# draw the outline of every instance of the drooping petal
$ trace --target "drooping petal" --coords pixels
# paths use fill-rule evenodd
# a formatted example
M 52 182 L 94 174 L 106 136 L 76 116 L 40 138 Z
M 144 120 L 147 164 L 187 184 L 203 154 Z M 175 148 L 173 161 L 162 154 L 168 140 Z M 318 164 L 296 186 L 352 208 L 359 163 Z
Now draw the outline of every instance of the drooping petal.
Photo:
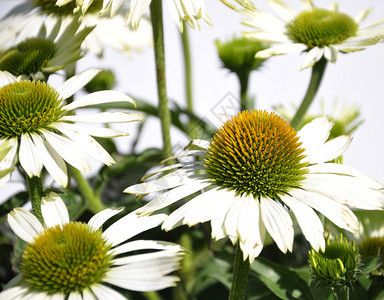
M 275 201 L 267 197 L 261 198 L 260 203 L 261 216 L 266 228 L 268 232 L 276 243 L 279 248 L 282 252 L 286 253 L 287 250 L 292 251 L 294 233 L 292 220 L 287 211 L 279 204 Z
M 114 300 L 126 300 L 126 299 L 123 295 L 111 288 L 106 286 L 106 285 L 95 283 L 97 284 L 93 284 L 90 288 L 97 298 L 97 299 Z
M 130 8 L 129 10 L 126 24 L 131 24 L 132 28 L 137 29 L 139 25 L 141 18 L 142 17 L 149 6 L 151 0 L 131 0 L 130 4 Z
M 80 124 L 76 124 L 60 122 L 55 122 L 51 124 L 52 129 L 53 128 L 57 128 L 57 127 L 59 123 L 61 128 L 66 128 L 64 129 L 74 131 L 76 130 L 80 132 L 80 131 L 92 136 L 97 137 L 102 137 L 106 138 L 124 136 L 129 135 L 129 133 L 127 132 L 115 129 L 102 127 L 97 127 Z
M 37 148 L 34 143 L 32 138 L 27 134 L 22 134 L 20 139 L 19 158 L 20 163 L 23 168 L 27 174 L 30 178 L 34 176 L 40 177 L 40 175 L 43 165 L 41 157 L 41 153 L 38 152 Z
M 301 69 L 302 70 L 306 68 L 311 67 L 321 59 L 324 54 L 324 48 L 315 47 L 310 50 L 309 51 L 305 56 Z
M 346 207 L 332 200 L 327 197 L 317 193 L 305 190 L 298 189 L 294 189 L 290 191 L 290 195 L 293 197 L 318 211 L 339 227 L 347 230 L 353 232 L 357 231 L 359 227 L 358 221 L 355 215 Z M 303 183 L 303 188 L 307 189 L 304 184 Z
M 56 123 L 55 128 L 60 131 L 70 139 L 76 144 L 80 146 L 82 150 L 90 156 L 99 161 L 109 166 L 115 163 L 113 159 L 105 149 L 93 138 L 85 133 L 78 130 L 73 130 L 69 129 L 65 126 L 62 126 L 63 123 Z
M 178 201 L 210 185 L 211 184 L 207 182 L 203 182 L 196 180 L 190 182 L 175 188 L 169 191 L 162 193 L 157 197 L 138 210 L 139 214 L 145 215 L 149 214 L 155 211 L 170 205 L 177 201 Z
M 29 243 L 33 241 L 33 240 L 38 234 L 44 230 L 43 226 L 35 216 L 31 213 L 21 208 L 16 208 L 11 212 L 9 213 L 7 219 L 10 226 L 15 233 L 23 240 Z
M 155 227 L 159 225 L 163 222 L 167 215 L 161 214 L 150 216 L 145 216 L 141 217 L 137 215 L 137 211 L 134 211 L 120 219 L 106 229 L 103 234 L 107 241 L 113 245 L 111 246 L 117 245 L 144 231 L 148 230 Z
M 66 161 L 74 167 L 84 172 L 90 170 L 91 168 L 87 159 L 83 152 L 79 149 L 78 145 L 73 142 L 67 138 L 64 137 L 57 134 L 44 129 L 40 129 L 40 131 L 46 139 L 47 141 L 58 154 Z
M 307 153 L 325 143 L 329 136 L 334 123 L 329 121 L 327 117 L 320 117 L 315 119 L 309 123 L 303 126 L 301 130 L 297 132 L 300 138 L 300 142 L 302 142 L 302 146 L 307 150 L 306 153 Z
M 319 218 L 312 208 L 301 202 L 287 195 L 283 195 L 285 196 L 281 196 L 281 200 L 290 207 L 293 212 L 300 227 L 305 237 L 310 243 L 312 248 L 317 251 L 320 249 L 325 251 L 325 247 L 324 230 L 323 226 Z
M 62 228 L 66 224 L 70 222 L 68 211 L 62 199 L 55 193 L 51 192 L 47 197 L 42 197 L 41 207 L 41 211 L 43 216 L 44 222 L 48 228 L 58 225 Z
M 180 245 L 169 242 L 153 240 L 136 240 L 134 241 L 125 243 L 114 248 L 111 251 L 115 256 L 121 254 L 138 250 L 167 250 L 176 252 L 183 251 L 182 247 Z
M 89 106 L 94 105 L 107 103 L 122 102 L 127 102 L 131 103 L 135 105 L 135 101 L 127 95 L 123 93 L 116 91 L 107 90 L 103 91 L 99 91 L 92 93 L 80 98 L 73 102 L 63 107 L 63 110 L 67 110 L 67 111 Z
M 90 69 L 78 75 L 76 75 L 67 80 L 58 88 L 57 87 L 57 91 L 63 99 L 67 99 L 73 95 L 83 87 L 91 80 L 101 71 L 97 69 Z
M 269 48 L 268 49 L 257 52 L 256 57 L 257 58 L 268 58 L 274 55 L 280 55 L 294 53 L 299 53 L 306 50 L 307 48 L 308 47 L 303 44 L 282 44 L 284 45 L 280 45 Z
M 282 0 L 268 0 L 268 3 L 275 12 L 283 19 L 288 22 L 292 20 L 297 14 L 296 11 L 291 8 L 287 3 Z
M 0 71 L 0 88 L 6 85 L 17 81 L 17 78 L 13 75 L 7 71 Z
M 48 144 L 45 144 L 42 138 L 37 134 L 31 134 L 34 143 L 38 152 L 41 156 L 43 165 L 47 170 L 54 180 L 62 186 L 66 187 L 67 183 L 68 183 L 67 170 L 66 164 L 56 151 Z
M 94 230 L 96 231 L 97 230 L 109 219 L 115 215 L 119 213 L 124 209 L 122 208 L 107 208 L 96 214 L 88 221 L 88 225 Z
M 120 123 L 137 121 L 141 121 L 143 116 L 138 113 L 116 112 L 103 112 L 99 113 L 84 115 L 71 115 L 63 116 L 59 121 L 81 122 L 100 123 Z
M 339 136 L 323 144 L 309 152 L 307 150 L 307 160 L 312 163 L 321 163 L 333 160 L 343 154 L 348 148 L 352 142 L 352 138 L 348 136 Z

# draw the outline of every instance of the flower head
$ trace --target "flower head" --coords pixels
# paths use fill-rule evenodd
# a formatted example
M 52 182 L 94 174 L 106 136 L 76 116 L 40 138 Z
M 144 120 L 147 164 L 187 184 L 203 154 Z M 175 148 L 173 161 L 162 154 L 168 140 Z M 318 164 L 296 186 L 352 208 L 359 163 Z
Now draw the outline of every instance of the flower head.
M 85 27 L 79 30 L 80 24 L 78 18 L 74 18 L 73 22 L 63 25 L 59 18 L 49 24 L 50 26 L 48 32 L 44 21 L 41 22 L 38 34 L 28 37 L 23 36 L 24 39 L 18 42 L 17 39 L 14 40 L 15 44 L 1 52 L 0 59 L 0 71 L 7 71 L 16 76 L 22 75 L 29 76 L 33 78 L 39 78 L 39 73 L 53 73 L 76 61 L 82 57 L 80 46 L 89 33 L 93 30 L 93 27 Z M 7 30 L 2 34 L 7 41 L 6 45 L 13 39 L 7 34 Z M 5 25 L 7 22 L 2 21 L 1 27 Z
M 43 23 L 47 32 L 54 31 L 56 22 L 62 22 L 62 27 L 73 26 L 72 22 L 79 22 L 79 30 L 85 30 L 85 28 L 94 28 L 90 34 L 80 41 L 73 39 L 67 39 L 67 42 L 77 41 L 77 50 L 80 51 L 80 45 L 82 51 L 92 53 L 100 57 L 103 55 L 105 46 L 110 46 L 130 58 L 133 52 L 142 52 L 144 48 L 152 45 L 152 34 L 150 22 L 146 19 L 142 20 L 142 25 L 138 31 L 134 31 L 125 25 L 125 11 L 121 10 L 113 19 L 98 15 L 101 8 L 101 1 L 96 1 L 84 15 L 73 15 L 73 10 L 77 1 L 70 1 L 62 6 L 56 6 L 54 2 L 50 1 L 36 1 L 26 0 L 27 2 L 19 6 L 17 10 L 0 21 L 0 28 L 3 34 L 0 38 L 0 49 L 11 42 L 12 46 L 28 38 L 34 38 L 38 33 L 35 27 L 39 28 Z
M 186 22 L 192 29 L 200 28 L 199 21 L 201 18 L 210 25 L 212 24 L 207 12 L 204 0 L 168 0 L 167 3 L 172 17 L 179 27 L 180 31 L 183 31 L 183 22 Z M 130 24 L 134 29 L 138 28 L 142 18 L 151 3 L 151 0 L 144 1 L 140 0 L 131 0 L 128 14 L 126 24 Z M 100 12 L 103 14 L 111 8 L 111 17 L 114 17 L 122 5 L 124 1 L 118 0 L 103 0 L 103 5 Z M 77 0 L 77 8 L 75 11 L 80 9 L 84 14 L 95 1 L 96 0 Z M 233 9 L 238 10 L 232 1 L 232 0 L 221 0 L 224 4 Z M 252 6 L 249 0 L 234 0 L 237 3 L 243 6 Z M 71 0 L 58 0 L 55 5 L 64 5 Z
M 182 224 L 192 226 L 198 223 L 211 221 L 212 237 L 218 239 L 229 237 L 233 243 L 239 241 L 245 260 L 248 256 L 251 262 L 262 251 L 266 232 L 272 237 L 282 252 L 292 251 L 294 232 L 290 211 L 294 215 L 305 237 L 315 250 L 324 249 L 325 245 L 323 225 L 314 210 L 321 213 L 338 226 L 352 232 L 358 230 L 358 220 L 348 207 L 364 209 L 378 209 L 382 208 L 383 186 L 374 180 L 349 167 L 329 162 L 344 153 L 352 140 L 349 136 L 341 136 L 327 142 L 333 123 L 324 117 L 316 119 L 297 132 L 285 121 L 276 114 L 263 111 L 243 111 L 226 122 L 219 130 L 210 142 L 198 140 L 192 143 L 201 150 L 186 150 L 173 158 L 185 158 L 203 157 L 203 161 L 189 160 L 175 164 L 157 172 L 159 177 L 127 188 L 125 192 L 137 194 L 161 193 L 138 211 L 144 216 L 198 192 L 203 191 L 169 215 L 161 227 L 168 230 Z
M 101 230 L 102 225 L 112 217 L 119 213 L 122 209 L 105 209 L 90 219 L 88 223 L 70 222 L 68 212 L 64 203 L 56 193 L 50 193 L 48 197 L 43 197 L 42 202 L 43 225 L 29 212 L 21 208 L 14 209 L 8 216 L 8 221 L 13 231 L 28 244 L 23 252 L 20 267 L 20 275 L 17 276 L 17 284 L 3 291 L 0 295 L 1 299 L 41 299 L 46 298 L 65 299 L 75 297 L 79 299 L 123 299 L 122 295 L 110 287 L 110 285 L 134 291 L 153 291 L 172 286 L 178 281 L 178 277 L 167 275 L 177 269 L 183 252 L 179 245 L 161 241 L 145 240 L 126 241 L 142 232 L 157 226 L 164 220 L 165 215 L 158 215 L 146 217 L 139 217 L 133 212 L 120 219 L 108 227 L 105 231 Z
M 280 43 L 282 44 L 257 53 L 256 57 L 263 58 L 267 58 L 273 55 L 284 54 L 307 51 L 301 69 L 307 68 L 312 66 L 324 56 L 329 62 L 336 62 L 339 52 L 346 53 L 361 50 L 366 46 L 378 43 L 384 35 L 384 27 L 379 27 L 384 21 L 384 19 L 370 26 L 363 27 L 359 24 L 366 18 L 370 11 L 366 10 L 360 13 L 357 17 L 353 18 L 339 11 L 337 5 L 333 5 L 330 9 L 317 8 L 311 0 L 302 0 L 303 11 L 297 13 L 286 3 L 282 0 L 269 0 L 268 2 L 273 10 L 277 13 L 278 17 L 268 13 L 255 9 L 245 9 L 243 11 L 247 18 L 242 22 L 247 25 L 256 29 L 254 31 L 250 31 L 243 33 L 246 37 L 270 43 Z
M 313 249 L 309 251 L 309 260 L 312 273 L 312 279 L 315 283 L 317 287 L 327 286 L 336 289 L 342 288 L 346 286 L 351 287 L 353 283 L 357 278 L 357 274 L 361 273 L 361 265 L 359 251 L 353 241 L 349 242 L 342 234 L 336 237 L 334 241 L 331 241 L 328 237 L 325 250 L 316 251 Z
M 134 103 L 131 98 L 122 93 L 114 91 L 99 91 L 80 98 L 69 104 L 64 103 L 66 99 L 72 96 L 95 76 L 100 70 L 91 69 L 69 79 L 56 89 L 43 82 L 22 80 L 6 72 L 0 72 L 0 171 L 9 169 L 14 167 L 18 161 L 23 169 L 29 177 L 40 176 L 43 165 L 56 182 L 63 186 L 67 185 L 67 171 L 66 162 L 84 172 L 91 169 L 87 155 L 105 164 L 110 165 L 115 162 L 106 151 L 92 136 L 99 137 L 112 137 L 128 135 L 128 132 L 107 128 L 98 128 L 87 125 L 74 123 L 121 123 L 141 120 L 141 115 L 135 113 L 117 112 L 104 112 L 78 115 L 74 113 L 76 109 L 102 103 L 115 102 L 127 102 Z M 9 180 L 10 173 L 0 179 L 0 186 Z

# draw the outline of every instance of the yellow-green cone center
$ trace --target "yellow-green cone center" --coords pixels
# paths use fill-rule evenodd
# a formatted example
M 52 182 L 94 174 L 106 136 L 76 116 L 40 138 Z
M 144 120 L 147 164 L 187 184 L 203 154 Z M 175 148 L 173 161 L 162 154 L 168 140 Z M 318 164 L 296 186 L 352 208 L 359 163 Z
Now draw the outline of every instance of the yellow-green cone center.
M 112 265 L 111 257 L 108 253 L 111 247 L 102 236 L 101 231 L 95 231 L 87 224 L 76 222 L 72 222 L 61 227 L 57 226 L 47 229 L 35 239 L 32 243 L 28 244 L 23 254 L 21 264 L 21 273 L 23 277 L 36 291 L 43 291 L 49 294 L 62 293 L 68 293 L 76 291 L 81 291 L 95 283 L 101 282 L 108 269 Z
M 59 16 L 66 15 L 73 15 L 74 10 L 77 6 L 76 5 L 76 0 L 69 1 L 68 3 L 62 6 L 59 6 L 55 5 L 56 1 L 50 0 L 33 0 L 34 4 L 42 9 L 43 12 L 47 14 L 53 13 Z M 87 13 L 99 13 L 102 8 L 103 0 L 94 0 L 90 6 L 87 11 Z
M 16 138 L 25 133 L 30 133 L 37 132 L 40 128 L 45 128 L 65 114 L 62 109 L 63 104 L 61 104 L 62 100 L 56 90 L 42 82 L 26 81 L 21 81 L 6 85 L 0 88 L 0 139 L 9 138 Z
M 328 10 L 316 8 L 308 11 L 304 11 L 297 15 L 293 21 L 287 25 L 288 36 L 296 43 L 301 43 L 306 45 L 310 48 L 316 47 L 322 47 L 341 43 L 348 38 L 356 35 L 358 25 L 352 18 L 345 14 L 335 11 L 330 11 Z
M 36 73 L 40 71 L 54 55 L 56 51 L 56 46 L 52 41 L 41 38 L 33 38 L 25 41 L 13 47 L 1 54 L 0 61 L 0 71 L 8 71 L 16 76 L 23 75 L 28 75 Z
M 299 187 L 307 171 L 305 167 L 308 163 L 302 162 L 304 149 L 300 147 L 299 138 L 293 128 L 283 119 L 276 114 L 263 111 L 243 111 L 225 123 L 214 136 L 208 149 L 205 161 L 205 165 L 209 178 L 218 186 L 234 191 L 239 195 L 252 195 L 256 198 L 268 196 L 272 198 L 276 198 L 283 193 L 287 193 L 292 188 Z

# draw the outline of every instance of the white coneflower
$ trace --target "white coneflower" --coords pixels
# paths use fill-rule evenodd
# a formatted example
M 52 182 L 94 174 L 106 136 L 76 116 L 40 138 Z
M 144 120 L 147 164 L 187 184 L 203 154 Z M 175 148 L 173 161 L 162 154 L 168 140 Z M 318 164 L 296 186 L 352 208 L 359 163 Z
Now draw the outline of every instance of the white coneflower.
M 243 111 L 226 122 L 219 130 L 210 142 L 204 141 L 194 141 L 203 150 L 188 150 L 175 157 L 203 158 L 203 162 L 195 159 L 173 165 L 160 170 L 157 174 L 167 171 L 166 175 L 127 188 L 125 192 L 136 194 L 146 194 L 161 191 L 160 195 L 139 210 L 142 215 L 147 215 L 204 189 L 204 192 L 194 197 L 169 215 L 161 226 L 168 231 L 181 224 L 194 225 L 200 222 L 211 222 L 212 238 L 219 239 L 229 237 L 233 243 L 239 241 L 245 260 L 248 256 L 251 263 L 262 250 L 266 233 L 268 232 L 282 252 L 292 251 L 294 232 L 292 220 L 289 212 L 293 213 L 305 237 L 315 250 L 324 249 L 325 245 L 323 224 L 315 212 L 315 209 L 341 228 L 351 231 L 358 230 L 358 220 L 348 207 L 364 209 L 382 209 L 383 185 L 347 166 L 329 162 L 344 153 L 352 140 L 349 136 L 341 136 L 327 142 L 333 123 L 324 117 L 316 119 L 297 132 L 284 120 L 276 114 L 263 111 Z
M 256 56 L 260 58 L 267 58 L 273 55 L 278 55 L 292 53 L 308 52 L 306 53 L 301 69 L 307 68 L 312 66 L 323 57 L 332 62 L 336 62 L 339 52 L 343 53 L 352 52 L 364 49 L 366 46 L 378 43 L 384 36 L 384 27 L 377 27 L 383 24 L 384 19 L 369 26 L 362 26 L 360 25 L 368 15 L 370 11 L 369 9 L 363 11 L 353 18 L 339 11 L 337 5 L 333 5 L 330 9 L 317 8 L 311 0 L 301 0 L 303 9 L 301 12 L 297 12 L 282 0 L 267 0 L 271 7 L 279 17 L 256 9 L 248 9 L 242 10 L 247 18 L 242 22 L 256 30 L 243 33 L 246 37 L 270 43 L 276 43 L 281 44 L 266 50 L 258 52 Z
M 42 199 L 42 212 L 44 220 L 43 226 L 36 217 L 29 212 L 21 208 L 15 208 L 8 216 L 8 221 L 15 234 L 28 244 L 22 254 L 20 266 L 20 272 L 9 288 L 0 293 L 0 299 L 10 299 L 14 300 L 25 299 L 125 299 L 123 295 L 116 291 L 112 286 L 134 291 L 155 291 L 176 285 L 178 278 L 168 274 L 178 269 L 180 260 L 183 254 L 182 248 L 178 245 L 167 242 L 151 240 L 142 240 L 126 241 L 143 232 L 159 225 L 164 219 L 166 215 L 158 215 L 146 217 L 138 217 L 135 211 L 119 219 L 103 231 L 101 227 L 109 219 L 119 213 L 122 209 L 105 209 L 90 219 L 88 223 L 70 222 L 68 212 L 64 203 L 58 195 L 51 192 L 49 196 Z
M 179 27 L 180 31 L 183 31 L 183 22 L 185 22 L 192 28 L 199 28 L 199 20 L 202 19 L 211 25 L 211 21 L 208 15 L 205 3 L 205 0 L 167 0 L 168 7 L 172 17 Z M 137 29 L 144 14 L 148 8 L 152 0 L 131 0 L 129 6 L 129 10 L 126 23 L 131 25 L 135 29 Z M 115 15 L 122 5 L 124 1 L 120 0 L 103 0 L 101 12 L 103 14 L 111 7 L 111 17 L 115 16 Z M 96 0 L 81 0 L 75 2 L 78 4 L 76 10 L 81 9 L 84 14 L 95 1 Z M 233 0 L 241 6 L 254 6 L 247 0 Z M 237 10 L 237 9 L 232 0 L 221 0 L 224 4 L 233 9 Z M 55 4 L 60 6 L 67 4 L 71 0 L 58 0 Z
M 123 93 L 115 91 L 103 91 L 95 92 L 79 98 L 70 104 L 66 104 L 65 100 L 73 95 L 92 79 L 100 70 L 91 69 L 69 79 L 56 89 L 45 83 L 37 81 L 22 80 L 6 72 L 0 72 L 0 171 L 12 169 L 18 162 L 29 177 L 40 176 L 43 166 L 47 170 L 54 180 L 62 186 L 66 186 L 68 180 L 66 162 L 83 172 L 90 170 L 90 166 L 87 155 L 107 165 L 111 165 L 114 161 L 107 151 L 91 136 L 108 138 L 127 135 L 127 132 L 108 128 L 90 126 L 85 123 L 121 123 L 141 120 L 141 115 L 136 113 L 120 112 L 104 112 L 78 115 L 74 113 L 76 109 L 102 103 L 119 102 L 126 102 L 135 103 L 132 99 Z M 9 173 L 0 179 L 0 186 L 7 182 L 10 177 Z
M 101 1 L 96 1 L 85 14 L 73 16 L 73 10 L 75 6 L 75 1 L 71 1 L 65 5 L 60 7 L 49 1 L 36 1 L 26 0 L 26 2 L 13 11 L 0 21 L 0 28 L 3 33 L 0 39 L 0 50 L 6 45 L 22 42 L 26 38 L 36 37 L 39 28 L 44 24 L 48 32 L 54 28 L 56 22 L 62 22 L 64 26 L 68 26 L 78 19 L 80 23 L 80 30 L 90 27 L 95 29 L 81 42 L 81 50 L 100 56 L 102 56 L 107 45 L 111 47 L 130 58 L 134 52 L 141 52 L 147 47 L 152 46 L 152 32 L 150 22 L 146 19 L 142 19 L 142 26 L 136 32 L 125 25 L 125 15 L 123 9 L 112 19 L 105 16 L 100 16 L 98 12 L 101 8 Z M 73 38 L 66 40 L 71 43 Z

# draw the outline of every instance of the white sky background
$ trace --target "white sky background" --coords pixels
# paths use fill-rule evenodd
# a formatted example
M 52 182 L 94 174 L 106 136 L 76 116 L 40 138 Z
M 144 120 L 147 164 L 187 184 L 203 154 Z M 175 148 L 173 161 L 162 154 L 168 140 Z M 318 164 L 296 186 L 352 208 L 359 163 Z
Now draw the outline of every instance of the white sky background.
M 364 122 L 354 135 L 354 139 L 344 158 L 345 163 L 384 183 L 384 131 L 384 96 L 383 92 L 384 80 L 384 43 L 368 47 L 365 51 L 348 54 L 341 54 L 335 64 L 328 64 L 323 81 L 310 111 L 315 112 L 320 111 L 320 103 L 323 98 L 328 111 L 332 110 L 334 101 L 338 99 L 341 105 L 345 102 L 359 105 Z M 192 56 L 195 109 L 196 113 L 203 118 L 212 120 L 215 125 L 219 124 L 210 111 L 230 92 L 237 97 L 239 90 L 237 79 L 234 75 L 221 68 L 214 42 L 216 39 L 227 40 L 235 35 L 239 35 L 247 28 L 240 24 L 241 15 L 229 9 L 218 0 L 206 0 L 208 13 L 213 23 L 213 28 L 201 21 L 201 30 L 189 30 Z M 249 85 L 250 93 L 256 96 L 257 108 L 270 109 L 274 105 L 282 104 L 288 107 L 299 105 L 306 91 L 310 76 L 310 69 L 299 71 L 304 55 L 293 54 L 272 57 L 264 65 L 263 69 L 251 76 Z M 148 49 L 141 54 L 135 53 L 130 60 L 108 48 L 102 61 L 88 55 L 79 62 L 78 70 L 80 71 L 93 67 L 106 67 L 115 70 L 118 81 L 116 89 L 157 104 L 157 96 L 155 76 L 154 57 L 152 49 Z M 164 2 L 165 39 L 168 94 L 169 98 L 181 104 L 185 103 L 183 63 L 180 34 Z M 339 7 L 341 11 L 354 16 L 361 10 L 367 8 L 374 9 L 363 25 L 368 25 L 384 18 L 384 1 L 380 0 L 342 0 Z M 147 124 L 139 149 L 144 149 L 151 146 L 161 146 L 161 133 L 159 123 L 153 120 Z M 172 144 L 188 143 L 187 139 L 176 130 L 172 130 Z M 4 1 L 0 1 L 0 16 L 20 1 Z M 271 12 L 265 0 L 253 0 L 258 8 Z M 131 137 L 119 139 L 121 149 L 125 148 L 136 132 L 132 132 Z M 317 6 L 326 8 L 332 1 L 314 0 Z M 287 0 L 294 8 L 299 8 L 300 0 Z M 131 131 L 135 131 L 135 126 L 130 126 Z

